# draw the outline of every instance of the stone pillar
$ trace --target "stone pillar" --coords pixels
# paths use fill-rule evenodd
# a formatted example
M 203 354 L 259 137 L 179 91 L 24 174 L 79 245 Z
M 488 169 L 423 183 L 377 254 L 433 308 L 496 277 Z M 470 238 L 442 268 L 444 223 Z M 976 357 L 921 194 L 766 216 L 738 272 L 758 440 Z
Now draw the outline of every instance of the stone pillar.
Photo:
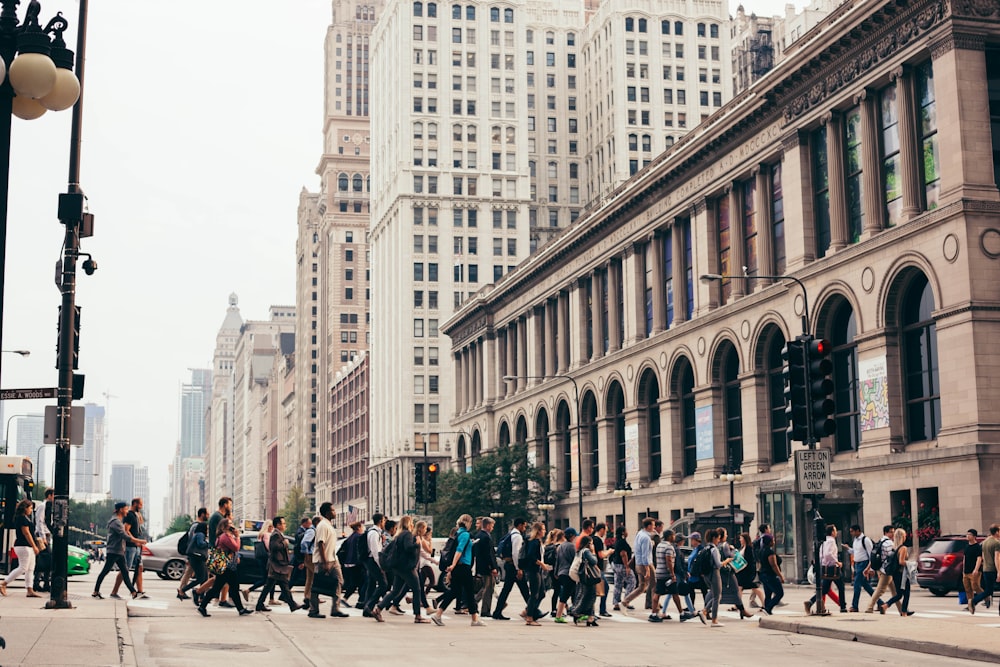
M 666 315 L 664 311 L 664 325 L 668 327 L 687 320 L 688 297 L 686 282 L 686 252 L 684 237 L 686 231 L 691 230 L 689 233 L 693 234 L 693 229 L 690 217 L 686 224 L 674 224 L 672 229 L 671 238 L 673 257 L 672 269 L 673 301 L 673 322 L 666 322 Z M 665 286 L 661 285 L 664 289 L 663 303 L 665 312 L 666 297 Z
M 745 475 L 769 470 L 771 461 L 770 402 L 767 373 L 763 371 L 758 372 L 754 371 L 741 376 L 741 400 L 743 408 L 743 459 L 742 470 Z
M 501 376 L 498 366 L 497 341 L 495 333 L 492 332 L 487 334 L 484 340 L 484 365 L 485 401 L 488 405 L 494 403 L 497 397 L 500 393 L 499 388 L 499 384 Z M 468 454 L 468 448 L 472 444 L 467 442 L 467 456 Z
M 799 223 L 795 221 L 814 220 L 814 207 L 812 177 L 812 166 L 810 158 L 809 147 L 806 135 L 798 130 L 794 130 L 782 137 L 782 158 L 783 188 L 786 229 L 785 241 L 786 245 L 786 273 L 790 273 L 815 259 L 815 231 L 813 225 Z M 787 232 L 793 225 L 800 230 L 801 234 Z
M 463 413 L 467 408 L 464 398 L 465 368 L 464 359 L 465 350 L 463 349 L 454 354 L 455 363 L 454 367 L 456 394 L 456 413 Z
M 525 316 L 521 316 L 516 320 L 517 340 L 517 374 L 519 377 L 517 384 L 519 392 L 527 386 L 528 382 L 527 376 L 529 375 L 528 368 L 528 345 L 527 320 Z
M 598 420 L 599 448 L 598 458 L 599 464 L 599 474 L 596 483 L 589 477 L 584 478 L 586 489 L 588 481 L 594 487 L 594 491 L 598 493 L 613 490 L 617 483 L 616 478 L 616 446 L 614 428 L 614 418 L 606 417 Z M 587 457 L 585 457 L 584 466 L 587 467 Z
M 587 318 L 586 313 L 590 306 L 587 302 L 586 290 L 583 281 L 592 280 L 588 277 L 576 283 L 572 287 L 574 298 L 572 299 L 573 309 L 572 318 L 574 334 L 572 338 L 575 347 L 572 351 L 572 357 L 570 368 L 577 368 L 589 362 L 586 346 L 587 334 Z
M 757 219 L 757 245 L 759 273 L 765 275 L 775 275 L 773 239 L 773 219 L 771 207 L 771 179 L 769 165 L 763 164 L 755 168 L 753 176 L 755 180 L 754 206 Z M 771 284 L 771 279 L 758 278 L 756 282 L 761 287 Z
M 693 252 L 694 273 L 718 273 L 720 269 L 718 254 L 718 230 L 716 217 L 706 199 L 700 198 L 692 204 L 690 214 L 690 222 L 692 233 L 696 230 L 705 230 L 704 237 L 705 243 L 696 243 Z M 720 289 L 717 281 L 702 283 L 695 275 L 696 285 L 695 291 L 697 298 L 694 314 L 696 317 L 705 314 L 719 305 L 719 299 Z M 699 241 L 703 236 L 699 233 L 697 237 Z M 677 309 L 675 304 L 675 314 Z
M 601 312 L 602 296 L 601 273 L 598 269 L 591 273 L 591 292 L 592 296 L 591 301 L 592 332 L 593 346 L 591 360 L 599 359 L 604 356 L 603 341 L 602 314 Z
M 883 230 L 885 225 L 885 200 L 881 177 L 881 161 L 879 153 L 880 135 L 878 116 L 879 97 L 877 91 L 866 89 L 855 97 L 855 103 L 861 106 L 862 152 L 862 180 L 864 221 L 861 239 L 864 240 L 873 236 Z
M 484 378 L 483 355 L 483 339 L 481 338 L 476 340 L 473 350 L 475 358 L 474 383 L 474 401 L 476 407 L 481 407 L 483 403 L 483 390 Z
M 560 323 L 557 313 L 558 307 L 558 303 L 557 299 L 550 298 L 545 302 L 544 335 L 545 343 L 544 347 L 545 361 L 545 374 L 548 376 L 554 375 L 558 373 L 558 366 L 557 359 L 559 339 L 557 334 Z
M 514 377 L 518 374 L 517 370 L 515 350 L 516 340 L 516 320 L 507 325 L 505 337 L 506 341 L 506 375 Z M 517 391 L 517 379 L 505 383 L 507 388 L 505 396 L 509 397 Z
M 624 297 L 625 317 L 624 341 L 626 345 L 632 345 L 646 337 L 645 313 L 645 261 L 646 257 L 645 245 L 636 243 L 626 246 L 622 271 L 622 288 Z
M 899 122 L 898 129 L 900 144 L 900 172 L 898 176 L 902 193 L 902 217 L 905 222 L 919 214 L 922 208 L 922 200 L 919 155 L 920 151 L 917 143 L 916 108 L 914 97 L 912 69 L 907 66 L 901 66 L 892 73 L 896 85 Z M 955 91 L 960 95 L 963 91 Z
M 723 406 L 721 386 L 716 385 L 708 385 L 704 387 L 695 389 L 696 408 L 711 406 L 712 410 L 712 422 L 713 454 L 712 458 L 698 460 L 694 477 L 696 481 L 700 481 L 716 479 L 726 462 L 725 414 Z
M 732 276 L 742 276 L 745 262 L 744 235 L 742 216 L 743 216 L 741 189 L 738 183 L 729 185 L 727 195 L 729 203 L 730 256 L 731 262 L 729 271 Z M 731 284 L 731 294 L 734 300 L 743 297 L 748 291 L 748 281 L 744 279 L 732 279 Z
M 543 307 L 533 307 L 530 312 L 527 321 L 528 330 L 526 338 L 530 352 L 530 364 L 527 370 L 527 374 L 534 377 L 528 382 L 528 386 L 539 384 L 544 376 L 544 344 L 543 337 L 545 325 Z
M 834 252 L 847 246 L 849 234 L 847 220 L 847 211 L 846 188 L 844 178 L 843 118 L 839 112 L 830 112 L 825 115 L 823 121 L 826 126 L 826 141 L 828 164 L 828 183 L 830 228 L 831 238 L 829 250 Z
M 638 470 L 626 473 L 626 481 L 631 482 L 633 487 L 642 486 L 647 486 L 650 480 L 650 470 L 649 423 L 648 416 L 644 407 L 638 407 L 625 412 L 626 444 L 626 469 L 628 465 L 628 440 L 627 435 L 631 426 L 637 428 L 637 460 Z
M 557 369 L 559 373 L 564 373 L 572 366 L 571 346 L 572 335 L 573 329 L 571 325 L 570 308 L 570 294 L 568 290 L 563 290 L 558 293 L 557 304 L 558 314 L 556 320 L 559 329 L 558 342 L 559 349 L 558 354 L 558 364 Z
M 644 253 L 645 260 L 651 263 L 652 267 L 643 267 L 650 269 L 652 296 L 652 335 L 667 330 L 666 313 L 665 261 L 663 244 L 666 238 L 661 234 L 655 234 L 647 238 L 647 245 L 648 251 Z M 643 299 L 642 309 L 643 321 L 645 314 L 645 299 Z
M 981 34 L 954 33 L 946 35 L 931 46 L 937 120 L 941 199 L 983 199 L 997 201 L 1000 197 L 994 180 L 988 85 L 985 54 L 985 36 Z
M 620 292 L 624 298 L 623 275 L 621 260 L 613 258 L 608 264 L 607 272 L 608 294 L 608 320 L 609 354 L 621 349 L 622 343 L 622 333 L 620 329 L 621 317 L 621 303 L 618 296 Z

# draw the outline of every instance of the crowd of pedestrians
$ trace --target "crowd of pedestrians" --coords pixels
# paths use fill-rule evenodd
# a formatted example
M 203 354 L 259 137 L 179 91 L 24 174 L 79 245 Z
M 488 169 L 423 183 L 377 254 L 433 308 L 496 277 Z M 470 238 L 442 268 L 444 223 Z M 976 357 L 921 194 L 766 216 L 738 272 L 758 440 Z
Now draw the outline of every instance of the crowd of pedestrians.
M 640 603 L 649 611 L 647 621 L 657 624 L 673 619 L 672 610 L 680 622 L 696 619 L 711 628 L 722 627 L 718 616 L 725 592 L 739 619 L 770 613 L 784 601 L 782 561 L 769 526 L 761 525 L 755 539 L 743 532 L 733 538 L 722 527 L 682 535 L 666 528 L 657 518 L 645 517 L 631 542 L 626 526 L 617 526 L 612 537 L 605 524 L 586 519 L 580 528 L 546 530 L 545 524 L 517 518 L 495 544 L 493 518 L 461 515 L 439 555 L 433 548 L 427 524 L 404 515 L 397 523 L 376 512 L 370 526 L 352 522 L 349 533 L 339 539 L 333 526 L 335 515 L 332 503 L 322 503 L 316 516 L 301 519 L 293 540 L 286 538 L 287 518 L 278 515 L 258 533 L 254 557 L 262 569 L 255 585 L 241 590 L 238 573 L 241 545 L 239 529 L 232 520 L 232 500 L 224 496 L 212 516 L 202 507 L 183 542 L 189 565 L 176 592 L 179 599 L 193 598 L 199 614 L 208 617 L 208 604 L 218 597 L 220 607 L 232 607 L 241 615 L 271 611 L 276 592 L 292 612 L 306 608 L 309 618 L 327 618 L 320 610 L 321 594 L 331 596 L 330 618 L 348 617 L 341 608 L 352 595 L 363 616 L 384 623 L 385 614 L 404 615 L 401 604 L 411 604 L 414 623 L 444 625 L 444 612 L 454 603 L 454 615 L 468 615 L 473 628 L 485 625 L 483 619 L 510 621 L 505 611 L 515 587 L 525 603 L 519 617 L 530 627 L 550 615 L 555 623 L 594 626 L 613 611 L 629 616 Z M 803 603 L 806 614 L 826 614 L 827 598 L 844 613 L 860 611 L 862 591 L 870 597 L 865 612 L 885 614 L 892 607 L 903 617 L 914 615 L 908 604 L 915 577 L 904 530 L 887 524 L 880 539 L 870 539 L 857 524 L 850 527 L 850 542 L 840 540 L 836 526 L 830 525 L 820 549 L 816 575 L 822 579 L 819 593 Z M 108 524 L 107 561 L 92 594 L 100 599 L 103 578 L 117 565 L 120 580 L 136 598 L 142 595 L 140 566 L 131 557 L 145 543 L 140 498 L 131 504 L 118 503 Z M 982 603 L 990 606 L 1000 564 L 1000 525 L 994 523 L 983 543 L 974 529 L 968 530 L 963 581 L 970 614 Z M 23 565 L 9 576 L 30 575 L 31 556 L 40 549 L 30 530 L 31 502 L 18 505 L 21 528 L 16 546 Z M 303 571 L 304 600 L 293 599 L 290 580 L 297 570 Z M 853 595 L 849 608 L 845 583 L 852 579 Z M 253 610 L 243 605 L 259 589 Z M 496 584 L 504 582 L 495 600 Z M 604 575 L 608 564 L 614 577 Z

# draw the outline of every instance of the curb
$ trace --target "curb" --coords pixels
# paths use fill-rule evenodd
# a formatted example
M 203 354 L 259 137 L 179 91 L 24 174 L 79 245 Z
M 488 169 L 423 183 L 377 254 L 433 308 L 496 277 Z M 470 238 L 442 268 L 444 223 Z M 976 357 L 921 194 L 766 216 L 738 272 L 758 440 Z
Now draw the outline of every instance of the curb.
M 796 620 L 787 620 L 770 617 L 762 617 L 759 622 L 760 628 L 869 644 L 902 650 L 989 663 L 996 661 L 996 654 L 990 651 L 976 648 L 964 647 L 940 642 L 905 639 L 884 634 L 812 624 Z

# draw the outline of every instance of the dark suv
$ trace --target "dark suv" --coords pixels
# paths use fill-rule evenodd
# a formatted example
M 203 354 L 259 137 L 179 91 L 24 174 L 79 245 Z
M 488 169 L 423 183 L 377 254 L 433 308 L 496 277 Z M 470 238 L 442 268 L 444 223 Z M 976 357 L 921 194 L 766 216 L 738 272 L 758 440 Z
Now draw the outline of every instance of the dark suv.
M 963 589 L 962 581 L 964 561 L 964 550 L 969 544 L 966 536 L 951 535 L 936 538 L 927 549 L 920 554 L 917 565 L 917 580 L 920 587 L 926 588 L 934 595 L 943 596 L 953 591 L 959 591 Z M 982 542 L 985 536 L 979 536 L 978 541 Z

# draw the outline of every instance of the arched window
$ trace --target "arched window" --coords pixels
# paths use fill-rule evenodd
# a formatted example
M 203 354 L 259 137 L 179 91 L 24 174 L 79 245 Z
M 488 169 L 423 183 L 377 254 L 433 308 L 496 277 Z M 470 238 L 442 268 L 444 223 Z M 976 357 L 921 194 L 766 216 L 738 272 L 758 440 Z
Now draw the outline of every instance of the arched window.
M 423 139 L 423 123 L 418 121 L 414 123 L 413 128 L 413 139 Z
M 472 439 L 472 444 L 470 454 L 470 468 L 474 463 L 476 458 L 480 457 L 481 451 L 481 436 L 479 431 L 474 431 Z
M 490 7 L 490 22 L 500 22 L 500 12 L 499 8 L 495 7 Z
M 461 19 L 462 6 L 457 4 L 452 6 L 452 19 L 457 20 Z
M 423 16 L 423 2 L 415 2 L 413 6 L 413 15 L 418 17 Z
M 857 347 L 855 340 L 857 333 L 857 322 L 853 309 L 846 300 L 841 300 L 834 310 L 829 331 L 829 335 L 833 350 L 832 354 L 836 427 L 835 439 L 837 452 L 856 451 L 860 444 L 860 419 L 858 398 Z
M 427 16 L 431 18 L 437 18 L 437 4 L 432 2 L 427 4 Z
M 515 439 L 514 441 L 516 445 L 525 445 L 527 442 L 527 423 L 522 415 L 517 421 L 515 433 Z
M 547 162 L 547 175 L 549 179 L 556 179 L 558 176 L 558 164 L 555 162 Z
M 355 174 L 352 179 L 352 188 L 354 192 L 363 192 L 363 177 L 359 174 Z
M 466 456 L 467 448 L 466 440 L 464 435 L 460 435 L 456 445 L 456 452 L 457 472 L 467 472 Z
M 504 10 L 504 23 L 513 23 L 513 19 L 514 15 L 513 9 L 508 8 Z
M 631 17 L 625 17 L 625 32 L 634 32 L 634 19 Z
M 921 274 L 910 282 L 903 297 L 900 316 L 901 332 L 901 356 L 903 365 L 907 428 L 907 439 L 912 442 L 935 439 L 938 433 L 941 421 L 940 392 L 938 372 L 938 356 L 935 324 L 931 314 L 935 307 L 933 293 L 925 276 Z
M 614 455 L 616 463 L 616 482 L 618 486 L 624 486 L 626 475 L 625 457 L 626 453 L 625 438 L 624 395 L 620 384 L 613 382 L 609 388 L 607 403 L 607 417 L 612 420 L 612 431 L 614 435 Z M 591 478 L 591 487 L 596 488 L 597 479 Z
M 658 480 L 662 471 L 659 388 L 655 373 L 651 369 L 647 369 L 644 373 L 640 382 L 641 391 L 639 407 L 645 418 L 646 423 L 648 460 L 648 475 L 651 482 Z
M 743 459 L 742 417 L 742 407 L 740 385 L 738 377 L 739 371 L 739 359 L 735 348 L 730 344 L 726 344 L 725 349 L 722 353 L 722 364 L 720 376 L 723 386 L 723 399 L 725 419 L 726 455 L 726 462 L 733 466 L 741 466 Z
M 561 450 L 560 464 L 557 469 L 558 479 L 558 488 L 567 492 L 572 490 L 572 432 L 570 426 L 570 412 L 566 402 L 561 402 L 557 411 L 556 428 Z
M 348 183 L 349 181 L 347 173 L 340 173 L 338 176 L 338 190 L 342 192 L 348 192 Z
M 647 19 L 643 18 L 638 18 L 638 32 L 643 33 L 647 32 Z
M 476 16 L 476 7 L 472 5 L 468 5 L 466 8 L 466 20 L 475 20 Z
M 463 139 L 463 128 L 461 124 L 453 124 L 453 140 L 460 143 Z
M 590 472 L 590 489 L 596 488 L 599 477 L 599 444 L 596 400 L 593 393 L 588 392 L 584 397 L 581 412 L 581 427 L 586 435 L 590 460 L 589 472 Z
M 428 124 L 427 128 L 428 132 L 427 135 L 429 140 L 437 140 L 438 124 L 433 122 Z
M 696 409 L 694 389 L 694 377 L 692 368 L 687 359 L 681 359 L 675 371 L 675 390 L 680 403 L 679 409 L 682 432 L 683 460 L 683 476 L 690 476 L 694 474 L 697 466 L 697 454 Z
M 550 465 L 549 446 L 549 420 L 547 410 L 541 409 L 536 417 L 535 436 L 538 448 L 541 454 L 541 460 L 536 460 L 535 465 L 545 470 L 547 477 Z M 547 485 L 551 488 L 551 482 Z
M 515 128 L 511 126 L 505 127 L 506 144 L 515 144 Z
M 775 327 L 772 334 L 766 344 L 766 365 L 768 400 L 770 423 L 771 463 L 779 463 L 788 461 L 790 448 L 786 430 L 787 426 L 787 420 L 785 412 L 784 384 L 782 351 L 786 342 L 783 334 Z
M 500 428 L 498 439 L 498 446 L 501 448 L 505 448 L 509 447 L 510 443 L 510 432 L 508 424 L 505 421 Z

